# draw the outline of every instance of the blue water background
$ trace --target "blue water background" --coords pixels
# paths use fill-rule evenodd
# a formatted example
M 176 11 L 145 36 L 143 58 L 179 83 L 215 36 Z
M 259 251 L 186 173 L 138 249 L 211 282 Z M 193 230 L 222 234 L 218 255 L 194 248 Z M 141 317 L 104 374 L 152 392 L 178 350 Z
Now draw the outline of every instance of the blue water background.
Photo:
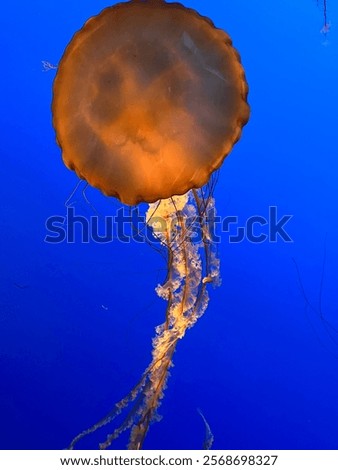
M 202 1 L 186 0 L 185 4 L 212 18 L 216 25 L 228 31 L 240 53 L 250 87 L 251 118 L 240 141 L 222 167 L 215 195 L 219 215 L 237 215 L 243 223 L 251 215 L 267 216 L 269 206 L 278 206 L 278 215 L 294 215 L 287 227 L 293 243 L 229 243 L 226 233 L 219 248 L 223 285 L 210 293 L 211 300 L 207 312 L 179 344 L 160 413 L 164 419 L 152 426 L 144 446 L 149 449 L 201 449 L 205 430 L 196 408 L 201 408 L 215 436 L 214 449 L 338 449 L 338 295 L 338 224 L 337 220 L 338 166 L 337 159 L 338 3 L 328 0 L 328 16 L 333 25 L 326 38 L 319 32 L 323 25 L 322 3 L 309 0 Z M 65 202 L 79 180 L 63 165 L 52 126 L 50 106 L 54 71 L 42 72 L 42 59 L 57 64 L 68 41 L 85 20 L 109 4 L 101 0 L 72 1 L 33 1 L 2 4 L 1 36 L 1 124 L 0 317 L 0 446 L 4 449 L 64 449 L 78 432 L 97 421 L 134 385 L 149 362 L 154 327 L 164 320 L 165 302 L 157 297 L 153 289 L 165 276 L 165 262 L 150 246 L 115 242 L 106 245 L 78 243 L 53 245 L 45 243 L 45 220 L 52 215 L 65 215 Z M 87 195 L 99 211 L 113 215 L 120 204 L 90 189 Z M 82 442 L 82 448 L 95 448 L 106 434 L 106 430 Z M 307 309 L 293 258 L 297 263 L 303 288 L 314 309 Z M 75 209 L 87 216 L 91 211 L 79 197 Z M 127 437 L 121 438 L 114 447 L 125 448 Z

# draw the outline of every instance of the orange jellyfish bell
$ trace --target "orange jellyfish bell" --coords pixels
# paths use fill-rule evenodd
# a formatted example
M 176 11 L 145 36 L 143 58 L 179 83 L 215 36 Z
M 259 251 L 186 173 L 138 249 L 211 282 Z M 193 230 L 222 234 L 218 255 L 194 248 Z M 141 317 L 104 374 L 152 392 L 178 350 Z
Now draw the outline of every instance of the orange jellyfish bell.
M 209 179 L 212 172 L 217 169 L 240 136 L 242 127 L 248 121 L 247 85 L 239 57 L 228 35 L 215 27 L 210 20 L 177 3 L 167 3 L 161 0 L 133 0 L 104 9 L 98 16 L 90 18 L 79 32 L 75 34 L 62 57 L 54 84 L 53 107 L 53 122 L 65 164 L 91 185 L 100 189 L 104 194 L 116 197 L 126 204 L 133 205 L 141 201 L 150 202 L 183 194 L 191 189 L 203 186 Z

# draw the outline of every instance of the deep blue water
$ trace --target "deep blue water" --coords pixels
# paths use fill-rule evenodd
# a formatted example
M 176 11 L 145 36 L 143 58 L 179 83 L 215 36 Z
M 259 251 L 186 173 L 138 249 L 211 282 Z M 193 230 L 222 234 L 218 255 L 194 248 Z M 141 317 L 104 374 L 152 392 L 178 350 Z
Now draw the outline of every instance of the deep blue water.
M 307 0 L 202 1 L 187 0 L 185 4 L 212 18 L 216 25 L 229 33 L 241 55 L 250 88 L 251 117 L 241 139 L 223 165 L 215 193 L 219 215 L 237 215 L 243 223 L 250 215 L 268 216 L 269 206 L 277 206 L 279 215 L 293 215 L 286 228 L 293 242 L 229 243 L 226 233 L 219 248 L 223 285 L 212 292 L 208 310 L 177 348 L 172 371 L 160 412 L 164 419 L 152 426 L 145 442 L 146 449 L 201 449 L 204 436 L 203 423 L 196 410 L 201 408 L 215 434 L 214 449 L 338 449 L 338 298 L 337 145 L 338 73 L 337 2 L 328 0 L 328 18 L 333 24 L 326 38 L 320 31 L 323 25 L 322 2 Z M 154 287 L 165 278 L 165 264 L 157 252 L 147 245 L 114 243 L 103 244 L 45 244 L 45 220 L 52 215 L 65 215 L 65 203 L 78 181 L 76 176 L 63 165 L 51 123 L 51 93 L 55 71 L 42 72 L 42 59 L 57 64 L 72 34 L 81 27 L 85 20 L 109 4 L 101 0 L 21 2 L 3 4 L 0 34 L 2 58 L 1 91 L 1 193 L 2 209 L 0 237 L 1 263 L 0 278 L 1 300 L 0 323 L 0 446 L 4 449 L 63 449 L 76 434 L 102 417 L 136 382 L 149 362 L 154 327 L 163 321 L 166 303 L 155 295 Z M 89 188 L 87 195 L 100 213 L 113 214 L 120 205 Z M 106 431 L 82 441 L 82 448 L 96 448 Z M 79 196 L 76 201 L 77 212 L 87 215 L 91 210 Z M 126 436 L 115 443 L 115 448 L 125 448 Z M 308 308 L 300 282 L 313 309 Z

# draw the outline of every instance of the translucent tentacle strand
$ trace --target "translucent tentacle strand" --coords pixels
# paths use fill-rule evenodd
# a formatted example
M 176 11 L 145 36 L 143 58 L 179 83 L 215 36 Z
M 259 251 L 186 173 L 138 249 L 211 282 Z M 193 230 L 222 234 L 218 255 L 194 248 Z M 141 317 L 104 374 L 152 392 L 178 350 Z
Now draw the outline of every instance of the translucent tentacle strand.
M 177 343 L 205 311 L 209 300 L 207 288 L 208 284 L 219 285 L 219 262 L 213 241 L 211 227 L 215 213 L 213 198 L 209 195 L 206 199 L 202 190 L 193 190 L 182 196 L 177 196 L 150 205 L 146 216 L 148 225 L 152 228 L 154 235 L 168 251 L 168 273 L 164 284 L 156 287 L 157 294 L 167 302 L 166 318 L 163 324 L 158 326 L 153 341 L 152 361 L 133 390 L 115 406 L 111 413 L 92 427 L 78 435 L 71 443 L 71 449 L 82 438 L 114 420 L 123 410 L 134 403 L 121 425 L 108 435 L 106 441 L 99 445 L 101 449 L 107 449 L 121 433 L 131 428 L 129 444 L 129 449 L 141 449 L 151 423 L 158 418 L 157 411 L 163 396 Z

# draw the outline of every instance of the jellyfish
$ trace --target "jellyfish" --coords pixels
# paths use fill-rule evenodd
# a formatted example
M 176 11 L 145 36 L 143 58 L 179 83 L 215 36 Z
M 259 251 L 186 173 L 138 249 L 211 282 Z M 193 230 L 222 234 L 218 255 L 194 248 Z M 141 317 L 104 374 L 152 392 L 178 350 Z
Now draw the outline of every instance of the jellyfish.
M 243 67 L 230 38 L 223 30 L 216 28 L 211 20 L 178 3 L 168 3 L 163 0 L 131 0 L 104 9 L 100 14 L 89 19 L 70 41 L 59 64 L 53 88 L 53 124 L 65 165 L 90 185 L 130 206 L 145 202 L 149 204 L 146 220 L 154 235 L 167 252 L 167 275 L 162 285 L 156 286 L 156 292 L 166 303 L 164 323 L 158 326 L 152 344 L 152 359 L 136 386 L 102 419 L 75 437 L 70 445 L 71 449 L 85 436 L 110 423 L 121 413 L 126 413 L 122 423 L 110 432 L 100 448 L 106 450 L 123 431 L 129 431 L 129 449 L 141 449 L 150 426 L 158 417 L 158 409 L 163 397 L 177 344 L 204 313 L 209 301 L 208 287 L 220 284 L 220 264 L 212 234 L 213 217 L 215 206 L 213 195 L 215 173 L 240 137 L 242 129 L 249 119 L 248 88 Z
M 328 21 L 327 8 L 327 0 L 323 0 L 323 25 L 320 31 L 325 37 L 326 39 L 327 33 L 329 33 L 331 29 L 331 22 Z M 319 6 L 319 2 L 317 0 L 317 6 Z

